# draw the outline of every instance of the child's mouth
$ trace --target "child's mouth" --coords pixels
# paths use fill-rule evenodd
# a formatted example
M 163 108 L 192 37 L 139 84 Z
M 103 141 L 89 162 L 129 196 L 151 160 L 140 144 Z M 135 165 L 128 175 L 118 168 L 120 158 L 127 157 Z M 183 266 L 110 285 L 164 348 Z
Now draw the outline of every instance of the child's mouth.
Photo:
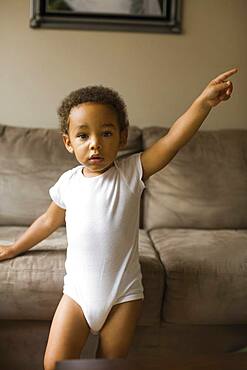
M 101 157 L 94 157 L 89 160 L 91 163 L 99 163 L 103 161 L 103 158 Z

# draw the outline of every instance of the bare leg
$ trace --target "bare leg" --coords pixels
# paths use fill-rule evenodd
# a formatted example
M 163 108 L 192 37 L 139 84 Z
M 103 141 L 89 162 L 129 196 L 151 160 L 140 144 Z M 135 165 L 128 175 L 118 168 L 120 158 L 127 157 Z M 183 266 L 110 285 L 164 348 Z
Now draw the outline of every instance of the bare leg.
M 82 349 L 89 335 L 90 329 L 80 306 L 72 299 L 64 294 L 58 306 L 53 319 L 50 331 L 44 359 L 44 366 L 45 370 L 55 370 L 56 361 L 67 359 L 79 358 Z
M 130 347 L 134 336 L 136 325 L 140 316 L 142 309 L 143 299 L 139 299 L 118 304 L 113 306 L 110 312 L 104 325 L 99 334 L 99 343 L 96 355 L 97 358 L 107 358 L 111 359 L 116 358 L 122 358 L 127 357 L 128 353 Z

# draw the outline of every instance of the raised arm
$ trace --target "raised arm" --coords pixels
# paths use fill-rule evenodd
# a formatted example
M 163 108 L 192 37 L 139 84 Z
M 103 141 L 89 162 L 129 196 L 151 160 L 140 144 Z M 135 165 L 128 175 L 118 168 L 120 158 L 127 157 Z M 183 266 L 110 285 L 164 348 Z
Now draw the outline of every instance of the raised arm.
M 152 175 L 166 166 L 176 154 L 192 137 L 200 127 L 212 108 L 217 105 L 222 101 L 228 100 L 230 98 L 233 88 L 232 82 L 227 79 L 238 71 L 238 69 L 234 68 L 218 76 L 210 82 L 200 95 L 183 115 L 179 117 L 171 127 L 168 133 L 152 145 L 141 154 L 141 159 L 143 170 L 143 181 L 147 180 Z
M 34 222 L 17 241 L 13 244 L 9 246 L 0 246 L 0 261 L 12 258 L 25 251 L 31 248 L 46 238 L 51 234 L 59 227 L 63 225 L 65 221 L 65 210 L 56 205 L 54 202 L 52 202 L 46 212 L 37 219 Z

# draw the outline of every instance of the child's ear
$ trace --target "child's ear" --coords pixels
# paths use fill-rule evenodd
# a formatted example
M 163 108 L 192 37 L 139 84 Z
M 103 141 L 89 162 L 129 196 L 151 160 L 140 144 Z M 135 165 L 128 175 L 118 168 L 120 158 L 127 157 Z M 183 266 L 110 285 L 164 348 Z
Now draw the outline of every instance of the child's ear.
M 73 153 L 73 149 L 71 145 L 70 139 L 68 134 L 63 134 L 63 141 L 66 148 L 71 154 Z
M 120 131 L 120 149 L 124 148 L 126 146 L 128 137 L 128 129 L 123 129 L 125 130 Z

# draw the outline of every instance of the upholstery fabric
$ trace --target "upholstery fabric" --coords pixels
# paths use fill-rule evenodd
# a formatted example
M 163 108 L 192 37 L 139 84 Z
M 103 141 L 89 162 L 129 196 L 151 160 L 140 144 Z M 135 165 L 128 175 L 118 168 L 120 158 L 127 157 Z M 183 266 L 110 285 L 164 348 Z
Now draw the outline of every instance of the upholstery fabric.
M 215 131 L 198 131 L 191 140 L 183 147 L 166 167 L 149 178 L 146 185 L 143 209 L 143 228 L 149 230 L 156 228 L 226 229 L 247 228 L 247 199 L 246 195 L 247 183 L 247 130 L 232 130 L 228 129 Z M 166 133 L 167 129 L 151 127 L 143 129 L 143 142 L 144 150 Z
M 236 350 L 246 343 L 246 333 L 247 327 L 243 325 L 239 326 L 209 325 L 187 325 L 163 324 L 162 327 L 154 326 L 137 326 L 132 344 L 127 358 L 140 358 L 144 356 L 148 356 L 152 357 L 157 356 L 171 355 L 176 356 L 184 354 L 207 354 L 228 352 Z M 43 365 L 43 358 L 48 337 L 51 321 L 13 320 L 0 321 L 0 368 L 5 370 L 44 370 Z M 94 358 L 98 343 L 98 337 L 94 335 L 90 334 L 81 354 L 81 358 Z M 235 342 L 235 346 L 231 345 Z
M 62 296 L 65 256 L 65 242 L 66 238 L 65 231 L 63 227 L 56 231 L 49 237 L 28 251 L 12 259 L 1 262 L 0 275 L 0 319 L 41 320 L 51 319 Z M 10 239 L 9 235 L 13 229 L 13 236 L 17 237 L 25 231 L 25 227 L 2 227 L 0 229 L 0 239 L 6 240 Z
M 243 324 L 247 324 L 247 230 L 203 230 L 181 229 L 158 229 L 150 231 L 150 236 L 162 262 L 165 267 L 166 279 L 166 291 L 162 314 L 162 321 L 179 324 L 199 324 L 210 325 L 217 324 L 222 325 Z
M 164 268 L 154 247 L 146 231 L 147 230 L 139 229 L 139 251 L 142 274 L 143 278 L 144 294 L 144 307 L 141 318 L 138 325 L 159 325 L 160 321 L 161 313 L 161 309 L 163 300 L 165 285 L 165 275 Z

